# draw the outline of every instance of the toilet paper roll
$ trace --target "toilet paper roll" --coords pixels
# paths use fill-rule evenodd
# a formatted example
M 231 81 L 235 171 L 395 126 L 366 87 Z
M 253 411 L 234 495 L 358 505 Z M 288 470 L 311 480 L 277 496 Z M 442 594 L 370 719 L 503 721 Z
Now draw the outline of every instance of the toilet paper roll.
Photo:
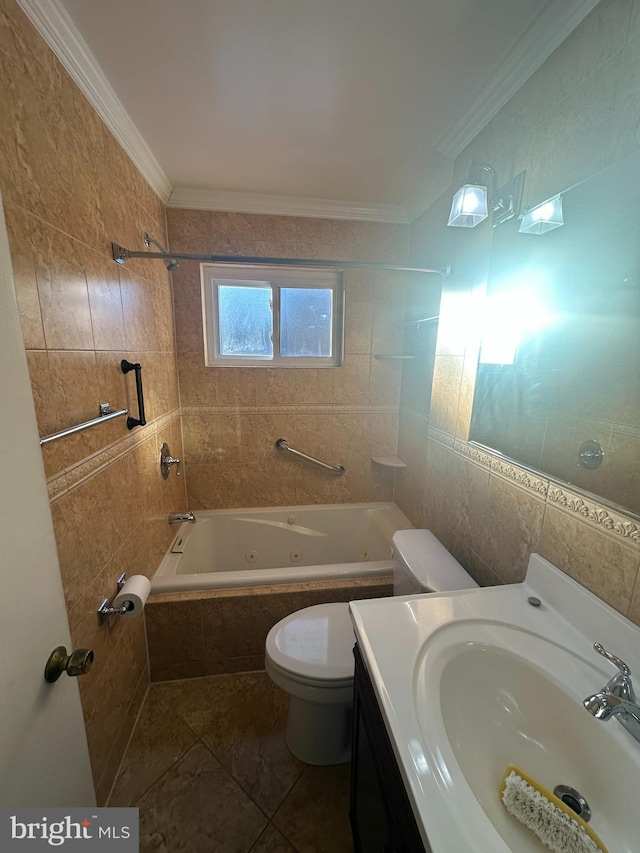
M 124 618 L 132 618 L 141 615 L 150 592 L 151 586 L 150 582 L 145 576 L 139 575 L 135 575 L 128 578 L 122 588 L 115 597 L 112 603 L 113 608 L 119 610 L 126 606 L 126 611 L 121 614 Z

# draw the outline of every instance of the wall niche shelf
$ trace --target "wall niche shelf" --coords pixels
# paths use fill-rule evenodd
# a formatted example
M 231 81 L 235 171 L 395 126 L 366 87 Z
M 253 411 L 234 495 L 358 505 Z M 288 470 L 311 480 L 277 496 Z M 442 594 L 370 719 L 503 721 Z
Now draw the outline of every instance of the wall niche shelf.
M 403 460 L 396 456 L 386 456 L 382 457 L 373 457 L 371 461 L 380 467 L 398 469 L 403 469 L 407 467 L 406 463 Z
M 414 326 L 418 331 L 422 325 L 427 323 L 436 322 L 439 320 L 439 315 L 436 315 L 408 322 L 403 325 L 408 326 Z
M 376 360 L 411 360 L 416 357 L 413 355 L 389 354 L 375 354 L 374 356 Z

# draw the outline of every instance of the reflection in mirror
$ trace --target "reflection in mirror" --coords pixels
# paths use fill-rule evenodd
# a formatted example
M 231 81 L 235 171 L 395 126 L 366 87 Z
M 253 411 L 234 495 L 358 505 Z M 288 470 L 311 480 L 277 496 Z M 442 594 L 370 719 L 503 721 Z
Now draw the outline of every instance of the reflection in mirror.
M 564 225 L 544 234 L 518 233 L 518 221 L 510 221 L 495 230 L 470 433 L 470 440 L 497 451 L 514 460 L 640 516 L 640 155 L 636 153 L 563 193 Z

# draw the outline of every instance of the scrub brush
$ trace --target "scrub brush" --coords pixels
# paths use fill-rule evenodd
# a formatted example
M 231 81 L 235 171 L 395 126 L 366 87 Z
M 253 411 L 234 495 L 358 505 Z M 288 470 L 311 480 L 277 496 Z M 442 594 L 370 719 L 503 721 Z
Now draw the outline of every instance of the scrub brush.
M 507 769 L 501 783 L 500 791 L 501 799 L 508 812 L 516 818 L 535 834 L 545 846 L 555 853 L 607 853 L 604 844 L 588 824 L 561 800 L 517 767 L 511 764 Z

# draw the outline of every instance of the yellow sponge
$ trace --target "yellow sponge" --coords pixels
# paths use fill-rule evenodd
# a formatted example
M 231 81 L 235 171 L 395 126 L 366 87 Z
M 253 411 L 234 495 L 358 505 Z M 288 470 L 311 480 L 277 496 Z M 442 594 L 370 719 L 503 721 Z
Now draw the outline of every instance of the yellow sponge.
M 501 800 L 509 812 L 526 826 L 554 853 L 607 853 L 606 847 L 590 826 L 560 799 L 514 765 L 510 765 L 505 772 L 500 788 Z

